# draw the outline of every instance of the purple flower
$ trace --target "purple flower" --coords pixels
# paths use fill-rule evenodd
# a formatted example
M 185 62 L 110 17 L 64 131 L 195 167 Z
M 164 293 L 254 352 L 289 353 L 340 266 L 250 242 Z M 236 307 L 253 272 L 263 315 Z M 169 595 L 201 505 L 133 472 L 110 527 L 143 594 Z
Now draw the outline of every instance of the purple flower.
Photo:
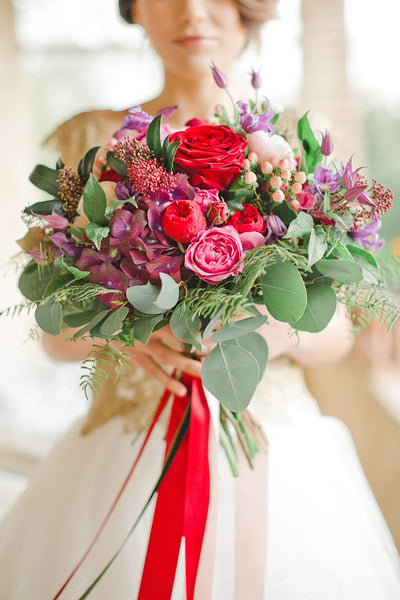
M 176 111 L 179 107 L 179 105 L 175 105 L 173 106 L 169 106 L 164 108 L 160 110 L 156 113 L 156 116 L 161 115 L 162 115 L 163 119 L 161 120 L 166 121 L 176 112 Z
M 110 233 L 113 239 L 112 238 L 111 244 L 115 246 L 129 242 L 132 238 L 138 234 L 138 225 L 135 221 L 135 217 L 133 213 L 127 210 L 121 209 L 117 209 L 112 217 L 110 221 Z
M 353 157 L 351 157 L 345 166 L 343 162 L 338 170 L 338 174 L 340 178 L 340 182 L 343 188 L 347 190 L 351 189 L 355 185 L 356 177 L 357 173 L 361 170 L 361 167 L 354 169 L 352 162 Z
M 125 293 L 128 285 L 128 279 L 124 273 L 108 262 L 104 262 L 100 265 L 94 265 L 90 267 L 89 266 L 90 274 L 88 278 L 91 282 L 99 284 L 111 290 L 118 290 L 120 291 L 98 295 L 98 299 L 112 307 L 115 300 L 121 300 L 121 294 L 120 292 Z
M 259 89 L 262 87 L 262 83 L 260 74 L 260 70 L 256 72 L 253 68 L 252 70 L 251 77 L 251 84 L 254 89 Z
M 377 232 L 381 227 L 381 221 L 378 219 L 374 221 L 355 231 L 350 232 L 350 236 L 354 239 L 360 242 L 372 251 L 376 251 L 381 249 L 384 244 L 384 240 L 381 238 Z
M 352 187 L 346 191 L 345 195 L 345 199 L 350 202 L 352 202 L 359 199 L 362 193 L 366 190 L 368 186 L 366 185 L 360 185 Z
M 141 110 L 141 106 L 138 105 L 128 110 L 130 114 L 124 117 L 122 124 L 122 129 L 136 130 L 137 131 L 143 128 L 148 126 L 153 119 L 148 113 Z M 114 136 L 117 137 L 117 135 Z
M 287 233 L 287 228 L 283 222 L 280 217 L 274 214 L 270 214 L 267 218 L 266 224 L 267 224 L 266 240 L 265 244 L 268 245 L 273 243 L 280 237 L 281 237 Z
M 47 222 L 47 226 L 49 226 L 55 229 L 65 229 L 69 224 L 68 219 L 64 217 L 57 214 L 54 209 L 51 215 L 44 215 L 33 213 L 32 214 L 42 220 Z
M 264 113 L 256 114 L 249 112 L 248 108 L 248 104 L 242 101 L 238 101 L 237 106 L 241 112 L 240 117 L 240 123 L 245 132 L 249 134 L 259 131 L 266 131 L 269 136 L 273 136 L 274 128 L 271 121 L 275 114 L 268 101 L 268 109 Z
M 135 195 L 135 193 L 130 183 L 126 180 L 125 181 L 121 180 L 119 182 L 118 180 L 115 190 L 115 194 L 117 199 L 120 200 L 127 200 L 131 198 Z
M 323 198 L 327 190 L 331 195 L 338 191 L 340 186 L 338 180 L 338 175 L 333 173 L 329 168 L 320 164 L 315 168 L 314 175 L 315 188 L 318 194 Z
M 56 246 L 65 253 L 70 256 L 78 256 L 80 252 L 80 248 L 77 244 L 74 238 L 68 236 L 63 232 L 60 231 L 53 234 L 50 238 L 55 245 Z
M 332 154 L 333 150 L 333 144 L 332 139 L 328 131 L 325 131 L 325 133 L 323 136 L 321 146 L 321 153 L 325 156 L 329 156 Z
M 214 61 L 212 61 L 211 67 L 214 80 L 218 87 L 222 88 L 223 89 L 227 87 L 229 83 L 228 79 L 224 73 L 215 65 Z

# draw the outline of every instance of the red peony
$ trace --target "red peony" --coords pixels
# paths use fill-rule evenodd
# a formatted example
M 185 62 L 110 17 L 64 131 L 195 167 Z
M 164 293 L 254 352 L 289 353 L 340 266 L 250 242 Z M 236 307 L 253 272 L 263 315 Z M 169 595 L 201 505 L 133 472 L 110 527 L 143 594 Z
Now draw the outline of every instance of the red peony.
M 183 131 L 172 133 L 169 139 L 170 143 L 178 141 L 180 145 L 177 150 L 175 158 L 175 167 L 185 173 L 190 177 L 192 185 L 208 189 L 214 188 L 221 190 L 228 188 L 238 177 L 242 171 L 242 164 L 245 157 L 245 151 L 247 144 L 245 138 L 228 127 L 212 125 L 200 125 L 194 127 L 190 127 Z
M 247 204 L 243 204 L 245 210 L 234 213 L 228 220 L 227 224 L 232 226 L 240 233 L 255 231 L 264 234 L 266 230 L 266 224 L 263 220 L 262 216 L 254 206 Z
M 176 200 L 169 205 L 164 211 L 162 219 L 162 225 L 165 235 L 173 239 L 178 242 L 187 243 L 198 233 L 204 230 L 207 224 L 206 218 L 201 208 L 196 202 L 189 200 Z

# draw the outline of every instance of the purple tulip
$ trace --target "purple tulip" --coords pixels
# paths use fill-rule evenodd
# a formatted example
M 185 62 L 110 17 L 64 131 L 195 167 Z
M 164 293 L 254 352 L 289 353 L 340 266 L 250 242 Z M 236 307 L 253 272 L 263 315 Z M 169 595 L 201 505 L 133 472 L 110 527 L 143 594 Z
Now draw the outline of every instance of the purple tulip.
M 321 146 L 321 153 L 325 156 L 329 156 L 332 154 L 333 150 L 333 142 L 331 137 L 328 131 L 327 130 L 323 136 Z
M 228 79 L 224 73 L 215 65 L 214 61 L 212 61 L 211 67 L 214 80 L 218 87 L 222 88 L 223 89 L 227 87 L 229 83 Z
M 259 89 L 262 87 L 262 83 L 261 78 L 260 71 L 257 71 L 257 72 L 253 69 L 252 68 L 251 79 L 251 84 L 254 89 Z

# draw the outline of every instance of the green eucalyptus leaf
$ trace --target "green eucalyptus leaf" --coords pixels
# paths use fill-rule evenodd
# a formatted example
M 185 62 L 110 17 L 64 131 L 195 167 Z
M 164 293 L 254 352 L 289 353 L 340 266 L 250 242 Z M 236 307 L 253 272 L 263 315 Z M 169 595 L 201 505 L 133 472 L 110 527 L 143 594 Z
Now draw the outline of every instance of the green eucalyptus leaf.
M 312 266 L 314 264 L 324 256 L 328 246 L 326 238 L 324 231 L 320 228 L 313 228 L 310 233 L 310 236 L 308 246 L 308 266 Z
M 219 342 L 206 358 L 202 366 L 201 373 L 202 382 L 207 389 L 225 406 L 230 410 L 236 412 L 240 412 L 244 410 L 250 402 L 255 390 L 258 382 L 259 372 L 259 366 L 257 361 L 253 354 L 237 345 L 227 342 Z
M 251 332 L 232 340 L 226 341 L 226 343 L 230 343 L 240 347 L 253 355 L 257 362 L 259 371 L 258 376 L 258 382 L 260 382 L 264 374 L 267 365 L 268 357 L 268 346 L 263 336 L 255 332 Z
M 163 314 L 158 314 L 153 316 L 147 317 L 143 316 L 138 319 L 134 326 L 134 336 L 137 340 L 143 344 L 147 344 L 151 334 L 155 329 L 158 324 L 163 320 Z
M 37 187 L 53 196 L 58 196 L 58 185 L 59 169 L 52 169 L 46 166 L 38 164 L 34 168 L 29 176 L 29 180 Z
M 94 163 L 97 153 L 101 146 L 97 146 L 92 148 L 86 153 L 84 157 L 80 162 L 78 168 L 78 174 L 87 180 L 92 172 Z
M 265 305 L 272 317 L 280 321 L 287 322 L 298 320 L 304 312 L 307 302 L 307 295 L 304 282 L 299 272 L 293 264 L 287 261 L 277 262 L 270 266 L 267 271 L 260 279 L 260 283 L 263 294 Z
M 35 260 L 31 260 L 25 267 L 18 280 L 18 286 L 22 294 L 29 300 L 34 301 L 38 301 L 42 299 L 47 286 L 52 279 L 58 275 L 58 271 L 53 264 L 47 265 L 39 265 Z
M 288 228 L 290 224 L 293 220 L 295 220 L 299 213 L 286 201 L 284 201 L 275 205 L 272 210 L 272 213 L 278 215 L 284 223 Z
M 310 234 L 314 227 L 314 222 L 312 217 L 307 213 L 302 211 L 297 214 L 295 219 L 290 222 L 287 233 L 283 236 L 285 239 L 296 238 L 302 237 L 308 234 Z
M 81 327 L 88 323 L 96 316 L 97 312 L 97 308 L 90 308 L 92 309 L 78 311 L 63 315 L 63 320 L 66 326 L 73 328 Z
M 337 300 L 334 290 L 328 285 L 313 284 L 307 287 L 307 305 L 303 315 L 299 320 L 289 324 L 295 329 L 315 333 L 321 331 L 327 326 L 335 312 Z
M 323 157 L 321 152 L 320 145 L 316 139 L 309 122 L 308 117 L 308 112 L 298 121 L 297 128 L 297 135 L 305 152 L 305 162 L 309 173 L 314 172 L 315 168 L 321 161 Z
M 59 215 L 63 217 L 62 201 L 58 199 L 52 199 L 50 200 L 37 202 L 29 206 L 24 209 L 24 213 L 30 215 L 34 214 L 45 215 L 50 215 L 54 212 Z
M 196 338 L 196 335 L 199 331 L 201 327 L 201 322 L 200 318 L 187 311 L 182 310 L 182 307 L 177 307 L 173 312 L 170 319 L 170 326 L 172 331 L 177 338 L 194 346 L 197 350 L 201 351 L 201 345 Z
M 69 285 L 74 279 L 73 274 L 66 272 L 68 273 L 63 273 L 51 279 L 45 289 L 43 295 L 44 298 L 50 296 L 59 290 L 63 289 Z
M 211 339 L 214 341 L 224 341 L 244 336 L 262 326 L 267 320 L 267 316 L 259 315 L 261 316 L 251 317 L 229 323 L 223 326 L 214 333 Z
M 73 338 L 76 339 L 83 336 L 90 331 L 90 332 L 100 323 L 105 319 L 110 312 L 110 308 L 102 309 L 100 307 L 98 311 L 84 327 L 74 334 Z M 99 301 L 99 307 L 104 304 Z
M 93 242 L 98 250 L 100 250 L 101 242 L 105 237 L 107 237 L 110 231 L 110 226 L 102 226 L 95 223 L 90 223 L 86 226 L 85 231 L 87 238 Z
M 146 137 L 146 144 L 154 153 L 157 159 L 161 159 L 162 157 L 161 129 L 161 123 L 162 115 L 157 115 L 151 122 L 148 127 Z
M 107 225 L 107 220 L 105 217 L 105 213 L 107 202 L 105 192 L 100 184 L 91 173 L 83 193 L 83 210 L 89 221 L 103 226 Z
M 337 281 L 345 283 L 349 283 L 361 281 L 363 277 L 361 266 L 356 262 L 352 260 L 328 259 L 323 259 L 318 261 L 315 265 L 318 270 L 321 274 L 329 277 Z
M 122 161 L 115 156 L 113 152 L 114 151 L 108 151 L 106 155 L 106 160 L 109 166 L 118 174 L 123 178 L 125 179 L 127 176 L 127 168 Z
M 323 209 L 322 209 L 325 214 L 328 213 L 331 207 L 331 198 L 329 190 L 326 190 L 325 193 L 323 203 Z
M 127 289 L 126 296 L 131 305 L 142 313 L 147 315 L 152 314 L 160 314 L 165 312 L 165 309 L 155 305 L 154 302 L 160 294 L 160 286 L 149 283 L 142 285 L 138 285 L 132 286 Z
M 159 293 L 156 299 L 154 300 L 154 304 L 161 309 L 166 310 L 173 308 L 176 304 L 179 298 L 179 284 L 169 275 L 164 273 L 160 273 L 161 284 L 161 288 Z
M 61 330 L 62 312 L 61 304 L 52 299 L 36 307 L 35 318 L 37 323 L 42 330 L 47 333 L 54 336 L 59 334 Z
M 101 325 L 100 330 L 103 335 L 107 337 L 111 337 L 120 331 L 122 327 L 123 322 L 129 313 L 129 308 L 125 306 L 122 306 L 117 309 L 112 311 L 112 313 L 103 321 Z

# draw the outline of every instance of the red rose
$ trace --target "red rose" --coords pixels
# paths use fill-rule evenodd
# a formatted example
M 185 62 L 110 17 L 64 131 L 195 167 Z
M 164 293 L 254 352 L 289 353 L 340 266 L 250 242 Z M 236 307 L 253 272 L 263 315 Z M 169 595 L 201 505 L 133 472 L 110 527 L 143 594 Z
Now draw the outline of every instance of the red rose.
M 236 212 L 228 219 L 227 224 L 232 226 L 240 233 L 255 231 L 264 234 L 266 230 L 266 224 L 263 220 L 262 216 L 254 206 L 247 204 L 243 204 L 245 210 Z
M 190 127 L 183 131 L 172 133 L 169 139 L 170 143 L 178 141 L 180 143 L 175 156 L 175 166 L 180 170 L 190 176 L 192 185 L 208 189 L 216 188 L 222 190 L 230 186 L 238 177 L 242 170 L 242 164 L 245 157 L 245 150 L 247 146 L 247 142 L 244 137 L 226 126 L 206 125 Z
M 207 224 L 206 218 L 201 208 L 196 202 L 188 200 L 176 200 L 169 205 L 164 211 L 162 219 L 162 226 L 166 235 L 178 242 L 187 243 L 198 233 L 204 230 Z

